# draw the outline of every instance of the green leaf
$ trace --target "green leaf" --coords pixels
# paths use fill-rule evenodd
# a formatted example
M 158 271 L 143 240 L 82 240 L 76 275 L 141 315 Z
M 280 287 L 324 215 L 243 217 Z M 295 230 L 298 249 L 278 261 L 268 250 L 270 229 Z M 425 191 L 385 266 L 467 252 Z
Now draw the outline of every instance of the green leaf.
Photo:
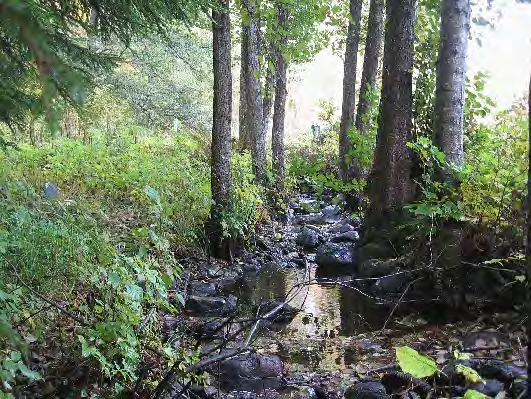
M 38 380 L 42 378 L 40 374 L 39 373 L 29 369 L 29 368 L 20 361 L 17 364 L 18 367 L 20 372 L 26 377 L 32 381 Z
M 438 369 L 434 360 L 421 354 L 410 347 L 405 346 L 395 348 L 397 360 L 402 371 L 411 375 L 416 378 L 424 378 L 432 375 L 436 373 Z
M 469 367 L 460 364 L 456 366 L 456 371 L 464 376 L 468 382 L 473 383 L 484 382 L 484 381 L 478 373 L 473 369 Z
M 467 390 L 464 395 L 463 399 L 484 399 L 489 397 L 475 390 Z
M 175 297 L 182 306 L 185 306 L 185 301 L 183 297 L 180 293 L 176 293 L 175 296 Z

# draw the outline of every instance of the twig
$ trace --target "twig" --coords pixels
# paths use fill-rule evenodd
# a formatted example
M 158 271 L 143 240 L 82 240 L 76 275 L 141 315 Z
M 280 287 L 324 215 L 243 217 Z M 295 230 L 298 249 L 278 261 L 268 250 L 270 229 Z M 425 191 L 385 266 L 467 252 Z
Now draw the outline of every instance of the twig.
M 384 331 L 389 321 L 398 307 L 411 285 L 421 279 L 422 278 L 418 278 L 414 280 L 413 280 L 407 285 L 398 301 L 396 303 L 392 310 L 388 316 L 381 330 Z

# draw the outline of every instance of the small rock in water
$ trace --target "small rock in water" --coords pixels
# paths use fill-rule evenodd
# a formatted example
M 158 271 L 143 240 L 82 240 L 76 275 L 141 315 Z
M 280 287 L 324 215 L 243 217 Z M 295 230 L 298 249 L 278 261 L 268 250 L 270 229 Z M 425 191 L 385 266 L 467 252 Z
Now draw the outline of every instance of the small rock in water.
M 331 238 L 331 242 L 337 243 L 342 242 L 356 242 L 360 240 L 359 233 L 356 231 L 347 231 L 349 232 L 342 233 L 338 235 Z
M 318 266 L 328 268 L 352 266 L 354 263 L 355 258 L 354 249 L 351 244 L 325 243 L 318 248 L 315 260 Z
M 487 396 L 494 397 L 500 392 L 504 390 L 505 388 L 503 383 L 497 380 L 487 380 L 484 382 L 475 383 L 469 387 L 472 389 L 482 393 Z
M 315 230 L 304 227 L 298 235 L 295 241 L 296 243 L 306 249 L 311 249 L 315 248 L 320 245 L 321 239 L 319 235 Z
M 378 382 L 361 382 L 351 387 L 346 391 L 345 396 L 346 399 L 386 399 L 390 398 L 386 391 L 384 385 Z
M 190 296 L 187 301 L 186 306 L 186 310 L 195 315 L 216 316 L 221 316 L 230 314 L 236 312 L 237 302 L 237 298 L 232 295 L 228 298 L 218 297 Z
M 333 234 L 346 233 L 355 230 L 353 226 L 349 224 L 338 223 L 329 229 L 329 233 Z
M 273 316 L 269 320 L 280 323 L 289 323 L 299 312 L 299 310 L 292 306 L 288 304 L 277 301 L 271 301 L 265 303 L 261 305 L 260 310 L 260 314 L 264 314 L 269 312 L 273 310 L 282 304 L 283 304 L 282 308 Z
M 340 219 L 340 213 L 341 211 L 339 207 L 331 205 L 330 205 L 323 208 L 322 213 L 324 219 L 326 223 L 330 223 L 330 224 L 338 222 Z
M 50 199 L 54 199 L 58 197 L 59 196 L 59 192 L 58 188 L 55 184 L 50 182 L 46 182 L 44 185 L 44 193 L 46 197 Z

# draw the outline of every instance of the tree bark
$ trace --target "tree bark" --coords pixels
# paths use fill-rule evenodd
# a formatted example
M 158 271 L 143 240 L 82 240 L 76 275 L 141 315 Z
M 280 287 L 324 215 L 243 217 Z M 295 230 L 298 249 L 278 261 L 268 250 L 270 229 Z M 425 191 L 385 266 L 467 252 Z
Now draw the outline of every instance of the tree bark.
M 350 0 L 350 16 L 345 53 L 343 87 L 342 113 L 340 125 L 339 140 L 340 174 L 343 180 L 347 182 L 352 179 L 354 174 L 350 167 L 351 162 L 349 153 L 352 149 L 351 141 L 348 135 L 354 123 L 355 111 L 355 90 L 357 66 L 357 58 L 360 36 L 362 0 Z
M 242 23 L 241 48 L 240 86 L 239 111 L 239 137 L 240 147 L 243 149 L 250 150 L 252 142 L 247 126 L 248 115 L 247 112 L 247 79 L 248 47 L 249 27 Z
M 288 18 L 287 11 L 284 6 L 279 3 L 277 9 L 278 24 L 284 33 L 280 40 L 280 45 L 275 45 L 276 73 L 276 79 L 275 98 L 273 122 L 272 135 L 272 161 L 276 184 L 277 189 L 281 191 L 284 189 L 285 161 L 284 148 L 285 113 L 287 90 L 287 62 L 283 50 L 287 43 L 287 37 L 285 33 L 287 29 L 287 22 Z
M 230 211 L 231 205 L 231 122 L 232 112 L 232 85 L 231 62 L 231 44 L 229 6 L 229 0 L 221 0 L 221 7 L 212 11 L 213 27 L 213 60 L 214 82 L 213 117 L 212 140 L 211 188 L 213 200 L 213 205 L 211 209 L 211 228 L 209 232 L 212 254 L 216 257 L 230 259 L 230 242 L 223 236 L 222 219 L 223 212 Z
M 411 178 L 412 160 L 412 155 L 406 144 L 411 139 L 412 123 L 412 83 L 415 0 L 387 0 L 387 15 L 384 52 L 382 87 L 379 114 L 379 124 L 374 162 L 368 187 L 368 194 L 370 202 L 369 217 L 376 221 L 385 221 L 388 214 L 399 210 L 414 197 L 414 186 Z
M 263 97 L 263 124 L 264 134 L 267 138 L 269 131 L 271 115 L 273 108 L 273 101 L 275 89 L 276 79 L 276 72 L 274 66 L 271 65 L 271 61 L 266 61 L 267 69 Z M 267 58 L 275 57 L 275 55 L 268 54 Z
M 242 5 L 245 9 L 249 18 L 249 27 L 245 30 L 247 49 L 246 82 L 247 117 L 246 127 L 252 141 L 251 152 L 256 180 L 258 184 L 265 184 L 266 176 L 266 139 L 263 127 L 263 114 L 262 107 L 261 86 L 259 78 L 259 64 L 258 27 L 256 3 L 252 0 L 242 0 Z
M 371 0 L 368 21 L 364 60 L 360 89 L 359 99 L 357 107 L 356 120 L 355 125 L 360 134 L 367 134 L 369 122 L 367 118 L 369 114 L 371 106 L 371 94 L 375 88 L 379 70 L 378 70 L 383 38 L 384 4 L 384 0 Z
M 440 41 L 438 61 L 437 66 L 436 89 L 434 116 L 434 142 L 443 152 L 446 156 L 447 161 L 455 165 L 462 165 L 464 161 L 463 146 L 463 113 L 466 78 L 468 35 L 470 27 L 470 0 L 443 0 L 441 14 Z
M 528 171 L 527 194 L 527 244 L 526 248 L 527 262 L 527 278 L 526 283 L 529 284 L 531 283 L 531 76 L 530 78 L 528 100 L 528 117 L 529 121 L 528 140 Z M 528 288 L 528 297 L 527 303 L 530 304 L 529 297 L 530 293 Z M 528 325 L 529 328 L 529 322 Z

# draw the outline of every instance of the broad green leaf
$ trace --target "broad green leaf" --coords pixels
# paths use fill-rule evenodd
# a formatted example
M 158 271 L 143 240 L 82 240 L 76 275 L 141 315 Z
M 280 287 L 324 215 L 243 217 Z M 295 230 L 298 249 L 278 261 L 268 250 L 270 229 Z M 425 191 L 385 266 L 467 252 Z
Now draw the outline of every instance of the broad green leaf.
M 463 399 L 485 399 L 489 397 L 483 394 L 475 390 L 467 390 L 464 395 Z
M 465 366 L 460 364 L 456 366 L 456 371 L 464 376 L 468 382 L 473 383 L 483 382 L 484 381 L 478 373 L 473 369 L 467 366 Z
M 410 347 L 405 346 L 395 348 L 397 360 L 402 371 L 411 375 L 416 378 L 424 378 L 432 375 L 436 373 L 438 369 L 435 360 L 421 354 Z

